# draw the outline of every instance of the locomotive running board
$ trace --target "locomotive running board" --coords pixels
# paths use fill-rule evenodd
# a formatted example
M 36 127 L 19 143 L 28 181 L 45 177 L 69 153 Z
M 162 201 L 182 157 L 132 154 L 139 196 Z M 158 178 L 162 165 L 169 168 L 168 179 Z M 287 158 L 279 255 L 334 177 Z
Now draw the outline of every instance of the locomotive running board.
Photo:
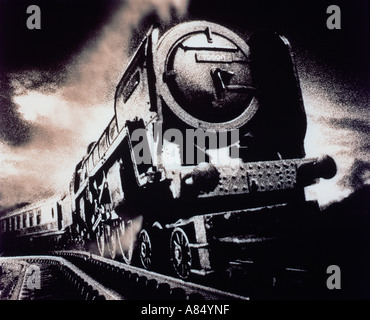
M 247 236 L 242 238 L 232 237 L 226 237 L 217 239 L 217 241 L 221 243 L 234 244 L 246 244 L 263 242 L 270 241 L 278 239 L 277 237 L 257 237 Z

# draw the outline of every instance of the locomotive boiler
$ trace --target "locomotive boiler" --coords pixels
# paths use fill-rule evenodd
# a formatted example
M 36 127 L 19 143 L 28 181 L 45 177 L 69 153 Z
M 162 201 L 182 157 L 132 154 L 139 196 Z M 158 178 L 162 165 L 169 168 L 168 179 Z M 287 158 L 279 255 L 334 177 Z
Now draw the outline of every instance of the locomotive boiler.
M 335 162 L 329 157 L 318 159 L 306 159 L 303 144 L 306 131 L 306 119 L 299 82 L 288 41 L 275 33 L 258 32 L 241 35 L 215 23 L 203 21 L 193 21 L 180 24 L 161 35 L 157 27 L 150 30 L 134 54 L 116 89 L 113 117 L 97 141 L 89 145 L 86 156 L 76 166 L 70 189 L 72 200 L 73 224 L 77 233 L 83 237 L 89 250 L 114 258 L 119 254 L 126 263 L 136 262 L 146 269 L 169 263 L 179 277 L 186 279 L 192 274 L 208 274 L 246 248 L 275 239 L 278 235 L 274 226 L 281 222 L 299 218 L 305 207 L 304 187 L 313 183 L 320 178 L 330 178 L 336 174 Z M 228 250 L 235 247 L 239 250 Z

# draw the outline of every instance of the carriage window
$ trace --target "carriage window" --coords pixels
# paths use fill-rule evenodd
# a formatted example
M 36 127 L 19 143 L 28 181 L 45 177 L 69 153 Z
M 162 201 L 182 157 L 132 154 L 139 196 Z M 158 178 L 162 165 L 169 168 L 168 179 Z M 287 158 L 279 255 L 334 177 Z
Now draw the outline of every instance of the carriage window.
M 130 79 L 126 84 L 123 90 L 122 96 L 124 104 L 125 103 L 126 103 L 140 82 L 140 71 L 137 71 Z
M 91 170 L 89 166 L 89 161 L 90 160 L 86 159 L 83 165 L 82 171 L 84 175 L 85 179 L 87 178 L 88 174 L 90 171 Z
M 37 210 L 36 222 L 38 226 L 41 222 L 41 210 L 39 210 L 41 209 Z
M 88 164 L 86 160 L 82 165 L 80 171 L 80 183 L 81 183 L 86 179 L 88 175 L 87 170 L 87 164 Z
M 93 162 L 95 166 L 99 160 L 99 153 L 98 146 L 96 146 L 93 151 Z
M 22 228 L 21 221 L 21 216 L 17 216 L 17 223 L 18 229 L 21 229 Z
M 84 180 L 85 179 L 87 179 L 88 175 L 88 162 L 84 162 L 83 169 Z
M 54 208 L 51 208 L 51 216 L 53 220 L 54 218 Z
M 99 150 L 101 155 L 103 156 L 103 155 L 106 151 L 108 147 L 107 144 L 107 136 L 105 132 L 104 134 L 101 138 L 99 142 Z
M 23 220 L 23 227 L 26 228 L 27 226 L 27 214 L 25 214 L 27 213 L 23 214 L 22 218 Z
M 88 160 L 89 172 L 91 172 L 94 166 L 92 160 L 92 156 L 91 154 Z
M 33 216 L 34 216 L 33 212 L 30 212 L 29 215 L 29 226 L 32 227 L 33 225 L 33 221 L 34 223 L 33 219 L 34 221 Z
M 109 130 L 108 134 L 109 138 L 109 143 L 111 144 L 113 142 L 117 135 L 117 128 L 115 118 L 114 121 L 111 122 L 109 126 Z

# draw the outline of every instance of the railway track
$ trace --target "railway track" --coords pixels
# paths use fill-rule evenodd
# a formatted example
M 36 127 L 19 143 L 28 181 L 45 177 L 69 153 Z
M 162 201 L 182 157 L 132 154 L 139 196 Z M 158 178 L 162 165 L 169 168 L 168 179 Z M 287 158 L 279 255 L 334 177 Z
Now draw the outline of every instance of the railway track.
M 49 256 L 20 256 L 18 257 L 5 257 L 0 258 L 0 263 L 2 271 L 1 278 L 2 284 L 6 292 L 2 293 L 0 297 L 4 300 L 121 300 L 123 297 L 96 281 L 67 260 L 61 257 Z
M 2 295 L 0 299 L 15 300 L 190 300 L 249 300 L 248 297 L 227 292 L 198 284 L 183 281 L 179 279 L 134 267 L 85 252 L 75 251 L 57 251 L 53 255 L 25 256 L 0 258 L 0 264 L 3 270 L 8 269 L 10 265 L 17 270 L 16 274 L 8 272 L 7 276 L 13 279 L 8 279 L 11 287 L 6 295 Z
M 310 285 L 314 284 L 317 274 L 311 274 L 307 270 L 286 268 L 278 275 L 266 274 L 258 265 L 254 266 L 253 262 L 247 263 L 243 261 L 235 262 L 237 268 L 224 280 L 219 273 L 216 278 L 203 279 L 196 283 L 186 281 L 166 275 L 140 268 L 83 251 L 69 251 L 56 251 L 48 255 L 8 257 L 0 257 L 0 299 L 15 300 L 164 300 L 198 301 L 247 300 L 271 299 L 288 297 L 305 298 L 310 297 L 306 293 L 320 293 L 315 285 L 310 292 Z M 8 276 L 8 286 L 4 285 L 6 276 Z M 219 286 L 220 282 L 227 285 Z
M 106 287 L 111 289 L 118 293 L 126 300 L 249 300 L 249 297 L 228 292 L 207 286 L 184 281 L 180 279 L 139 268 L 116 261 L 81 251 L 60 251 L 53 253 L 64 258 L 74 264 L 84 272 Z

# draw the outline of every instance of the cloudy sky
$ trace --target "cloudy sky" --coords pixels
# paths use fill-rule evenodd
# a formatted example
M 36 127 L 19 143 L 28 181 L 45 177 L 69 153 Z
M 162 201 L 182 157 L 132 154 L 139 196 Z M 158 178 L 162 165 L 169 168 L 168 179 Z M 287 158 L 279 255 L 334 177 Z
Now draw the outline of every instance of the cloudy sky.
M 368 0 L 336 1 L 341 9 L 341 30 L 328 30 L 326 25 L 328 1 L 299 1 L 174 0 L 0 0 L 0 207 L 6 207 L 21 202 L 29 202 L 63 192 L 68 184 L 75 165 L 85 153 L 87 145 L 98 137 L 112 116 L 114 91 L 133 50 L 153 22 L 159 22 L 166 28 L 182 20 L 195 19 L 205 19 L 231 27 L 241 35 L 249 30 L 262 29 L 272 29 L 287 36 L 291 43 L 296 58 L 308 120 L 308 129 L 305 143 L 307 156 L 317 156 L 328 154 L 334 157 L 338 165 L 338 176 L 307 191 L 310 198 L 318 198 L 322 205 L 340 199 L 370 180 L 369 143 L 370 122 L 368 109 L 369 105 L 369 35 Z M 28 30 L 26 24 L 27 16 L 26 9 L 31 4 L 37 4 L 41 10 L 41 30 Z

